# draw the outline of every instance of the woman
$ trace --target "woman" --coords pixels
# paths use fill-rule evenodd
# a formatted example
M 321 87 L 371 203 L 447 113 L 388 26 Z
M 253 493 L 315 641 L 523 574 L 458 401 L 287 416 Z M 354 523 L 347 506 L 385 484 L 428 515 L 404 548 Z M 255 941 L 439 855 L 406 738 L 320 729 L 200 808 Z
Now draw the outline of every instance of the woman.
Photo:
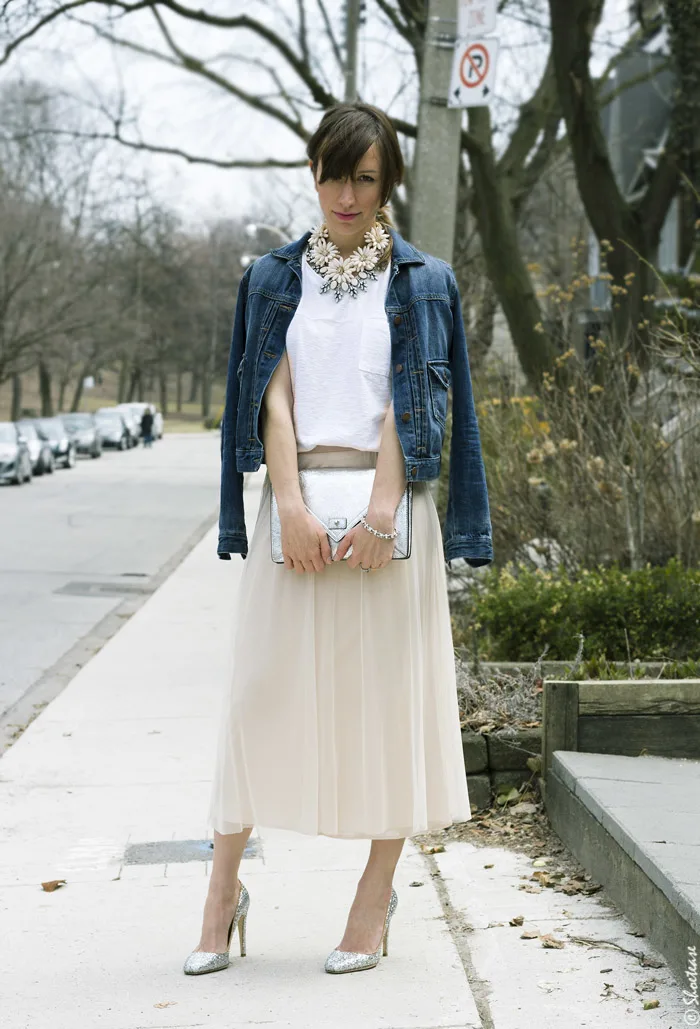
M 461 743 L 444 560 L 462 556 L 475 567 L 493 560 L 488 500 L 458 292 L 451 266 L 411 247 L 391 226 L 385 207 L 404 170 L 399 144 L 389 118 L 373 105 L 341 104 L 326 113 L 306 149 L 324 220 L 317 230 L 256 260 L 245 272 L 238 293 L 223 421 L 219 557 L 240 553 L 245 557 L 234 636 L 232 685 L 223 712 L 209 820 L 214 830 L 214 855 L 200 943 L 184 964 L 189 975 L 226 968 L 232 932 L 237 925 L 243 955 L 249 896 L 236 875 L 253 824 L 335 837 L 372 839 L 368 862 L 359 882 L 343 938 L 325 963 L 327 972 L 353 971 L 376 966 L 397 901 L 392 878 L 406 837 L 471 818 Z M 333 560 L 326 531 L 304 506 L 299 485 L 300 468 L 375 468 L 374 485 L 365 521 L 346 533 Z M 448 505 L 443 539 L 428 482 L 439 474 L 450 381 L 454 393 Z M 408 482 L 413 484 L 412 550 L 409 559 L 393 560 L 394 514 Z M 249 554 L 243 507 L 243 471 L 256 470 L 264 459 L 267 471 Z M 273 489 L 279 512 L 284 564 L 271 560 L 270 510 Z

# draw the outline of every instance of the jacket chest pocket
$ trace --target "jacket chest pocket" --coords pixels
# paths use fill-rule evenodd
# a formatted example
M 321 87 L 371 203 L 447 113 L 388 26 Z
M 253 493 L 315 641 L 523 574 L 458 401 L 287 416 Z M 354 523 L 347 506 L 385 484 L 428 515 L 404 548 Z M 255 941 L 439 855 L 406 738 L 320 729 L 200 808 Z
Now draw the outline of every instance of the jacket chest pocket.
M 358 367 L 363 372 L 388 378 L 391 374 L 391 339 L 388 323 L 385 316 L 363 319 L 360 332 Z
M 427 361 L 428 380 L 432 412 L 437 422 L 444 428 L 446 424 L 448 399 L 448 393 L 451 380 L 450 361 L 444 360 Z

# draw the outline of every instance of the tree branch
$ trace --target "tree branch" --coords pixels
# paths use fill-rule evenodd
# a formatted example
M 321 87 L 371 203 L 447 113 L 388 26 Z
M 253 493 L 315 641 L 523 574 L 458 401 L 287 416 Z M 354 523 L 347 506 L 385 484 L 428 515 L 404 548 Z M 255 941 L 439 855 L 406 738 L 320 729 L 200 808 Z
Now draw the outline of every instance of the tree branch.
M 529 100 L 521 106 L 517 124 L 511 136 L 508 146 L 498 162 L 499 171 L 503 176 L 517 178 L 522 169 L 546 122 L 551 122 L 555 111 L 557 127 L 561 118 L 557 95 L 553 56 L 551 50 L 537 88 Z

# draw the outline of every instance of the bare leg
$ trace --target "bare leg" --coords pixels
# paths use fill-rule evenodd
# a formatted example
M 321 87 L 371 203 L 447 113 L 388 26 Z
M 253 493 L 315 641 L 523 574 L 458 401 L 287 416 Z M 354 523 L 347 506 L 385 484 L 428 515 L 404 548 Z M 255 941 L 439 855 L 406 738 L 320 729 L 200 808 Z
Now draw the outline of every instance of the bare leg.
M 343 951 L 352 951 L 364 953 L 374 952 L 379 946 L 382 938 L 385 916 L 390 901 L 393 878 L 405 839 L 395 840 L 372 840 L 368 863 L 358 883 L 356 894 L 349 915 L 345 934 L 337 949 Z
M 205 902 L 201 938 L 196 950 L 223 954 L 227 947 L 227 935 L 238 901 L 239 894 L 238 875 L 241 858 L 253 827 L 247 827 L 241 833 L 227 834 L 214 833 L 214 850 L 207 897 Z

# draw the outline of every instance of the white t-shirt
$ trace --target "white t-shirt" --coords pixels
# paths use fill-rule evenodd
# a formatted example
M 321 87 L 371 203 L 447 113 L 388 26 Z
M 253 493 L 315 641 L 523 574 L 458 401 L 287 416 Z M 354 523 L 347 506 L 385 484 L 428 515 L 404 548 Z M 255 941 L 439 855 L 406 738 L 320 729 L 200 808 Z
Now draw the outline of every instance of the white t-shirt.
M 302 257 L 302 296 L 287 331 L 286 344 L 290 367 L 293 393 L 293 412 L 298 451 L 308 451 L 319 445 L 347 447 L 378 452 L 385 418 L 392 396 L 390 331 L 384 306 L 392 262 L 355 297 L 346 295 L 337 303 L 333 290 L 321 295 L 320 290 L 324 280 L 309 264 L 304 253 Z

